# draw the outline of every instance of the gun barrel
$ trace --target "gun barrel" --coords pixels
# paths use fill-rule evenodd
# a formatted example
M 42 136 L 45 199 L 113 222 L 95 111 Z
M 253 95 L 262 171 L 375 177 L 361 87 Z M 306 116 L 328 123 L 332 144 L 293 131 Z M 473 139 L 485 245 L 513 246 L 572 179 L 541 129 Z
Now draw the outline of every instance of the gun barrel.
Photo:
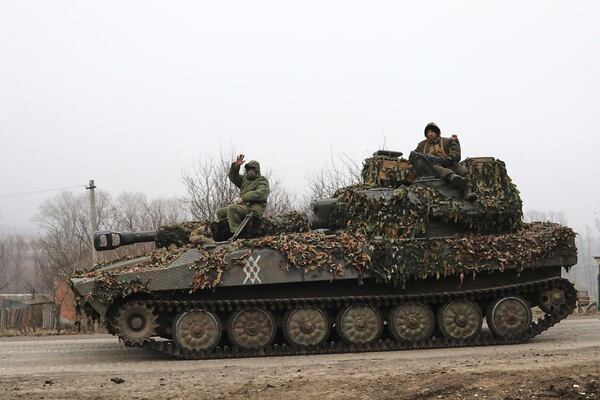
M 99 231 L 94 233 L 94 246 L 97 251 L 101 251 L 112 250 L 122 246 L 138 243 L 151 242 L 155 241 L 157 231 L 127 232 Z

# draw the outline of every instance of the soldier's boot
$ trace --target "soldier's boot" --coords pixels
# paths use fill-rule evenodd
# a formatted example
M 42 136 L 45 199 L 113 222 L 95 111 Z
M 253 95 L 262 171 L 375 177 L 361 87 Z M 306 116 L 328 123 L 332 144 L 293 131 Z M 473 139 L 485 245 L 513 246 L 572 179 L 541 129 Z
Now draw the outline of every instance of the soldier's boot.
M 211 227 L 213 234 L 213 239 L 218 242 L 222 241 L 226 241 L 228 238 L 232 236 L 232 232 L 230 231 L 229 224 L 227 220 L 223 220 L 213 223 Z
M 463 177 L 457 174 L 452 174 L 448 175 L 447 179 L 451 184 L 453 186 L 456 188 L 464 190 L 467 184 L 467 180 Z
M 469 182 L 468 184 L 466 184 L 464 189 L 463 190 L 463 198 L 468 201 L 471 202 L 473 202 L 477 200 L 478 196 L 472 190 L 472 186 Z

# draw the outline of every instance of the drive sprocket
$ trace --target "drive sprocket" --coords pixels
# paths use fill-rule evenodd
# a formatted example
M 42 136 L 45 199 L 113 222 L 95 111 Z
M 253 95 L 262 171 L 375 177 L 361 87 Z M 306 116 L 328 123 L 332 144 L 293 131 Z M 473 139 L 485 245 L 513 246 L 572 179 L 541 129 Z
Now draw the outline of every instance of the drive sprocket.
M 113 324 L 120 339 L 128 345 L 142 345 L 149 341 L 150 337 L 154 335 L 158 326 L 157 317 L 152 308 L 150 308 L 144 300 L 134 300 L 126 303 L 120 307 L 114 317 Z

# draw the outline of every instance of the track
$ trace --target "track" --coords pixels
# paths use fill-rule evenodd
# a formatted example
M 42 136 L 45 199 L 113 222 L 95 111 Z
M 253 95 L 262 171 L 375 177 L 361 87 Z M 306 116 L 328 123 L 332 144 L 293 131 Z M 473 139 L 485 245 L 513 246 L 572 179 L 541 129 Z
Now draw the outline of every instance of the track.
M 576 303 L 576 292 L 573 286 L 567 279 L 553 278 L 515 285 L 452 293 L 440 293 L 434 294 L 370 296 L 287 299 L 258 299 L 248 300 L 200 301 L 155 300 L 146 302 L 158 313 L 165 312 L 181 312 L 189 310 L 230 311 L 260 307 L 272 310 L 287 310 L 301 306 L 316 306 L 326 309 L 337 309 L 343 306 L 353 304 L 363 304 L 378 307 L 389 307 L 406 302 L 422 302 L 435 305 L 442 304 L 455 300 L 468 300 L 484 304 L 495 298 L 510 296 L 530 297 L 545 290 L 556 288 L 564 290 L 565 302 L 561 307 L 531 323 L 528 329 L 519 336 L 500 338 L 489 332 L 481 332 L 472 338 L 465 340 L 456 340 L 434 336 L 427 340 L 414 343 L 408 343 L 390 339 L 385 339 L 367 344 L 348 344 L 336 338 L 317 347 L 301 347 L 291 346 L 283 342 L 257 349 L 246 349 L 229 346 L 218 346 L 208 351 L 190 351 L 179 346 L 176 341 L 152 338 L 144 343 L 143 346 L 182 359 L 209 359 L 272 356 L 306 355 L 400 350 L 502 345 L 523 343 L 545 331 L 568 316 L 574 310 Z M 125 343 L 131 345 L 126 338 L 120 337 Z
M 251 398 L 270 400 L 326 399 L 330 400 L 355 399 L 385 400 L 394 399 L 414 400 L 457 399 L 600 399 L 600 385 L 595 390 L 593 386 L 600 382 L 600 315 L 572 316 L 525 344 L 506 346 L 469 347 L 428 350 L 355 353 L 290 357 L 269 357 L 207 360 L 175 360 L 170 356 L 141 348 L 126 348 L 112 335 L 89 335 L 0 338 L 0 399 L 68 400 L 92 400 L 112 398 L 172 400 L 192 398 L 200 400 L 245 400 Z M 121 384 L 113 383 L 112 378 L 121 378 L 126 381 Z

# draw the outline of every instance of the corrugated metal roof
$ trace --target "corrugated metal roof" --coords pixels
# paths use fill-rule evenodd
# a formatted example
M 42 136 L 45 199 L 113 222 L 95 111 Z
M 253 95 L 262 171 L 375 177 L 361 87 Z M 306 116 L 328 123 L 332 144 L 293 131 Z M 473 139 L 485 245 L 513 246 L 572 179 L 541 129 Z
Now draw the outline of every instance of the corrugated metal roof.
M 13 304 L 10 308 L 17 307 L 13 303 L 18 303 L 26 305 L 40 304 L 47 303 L 52 303 L 53 301 L 51 297 L 46 295 L 40 294 L 33 295 L 29 294 L 0 294 L 0 304 L 4 304 L 4 307 L 10 307 L 6 304 Z

